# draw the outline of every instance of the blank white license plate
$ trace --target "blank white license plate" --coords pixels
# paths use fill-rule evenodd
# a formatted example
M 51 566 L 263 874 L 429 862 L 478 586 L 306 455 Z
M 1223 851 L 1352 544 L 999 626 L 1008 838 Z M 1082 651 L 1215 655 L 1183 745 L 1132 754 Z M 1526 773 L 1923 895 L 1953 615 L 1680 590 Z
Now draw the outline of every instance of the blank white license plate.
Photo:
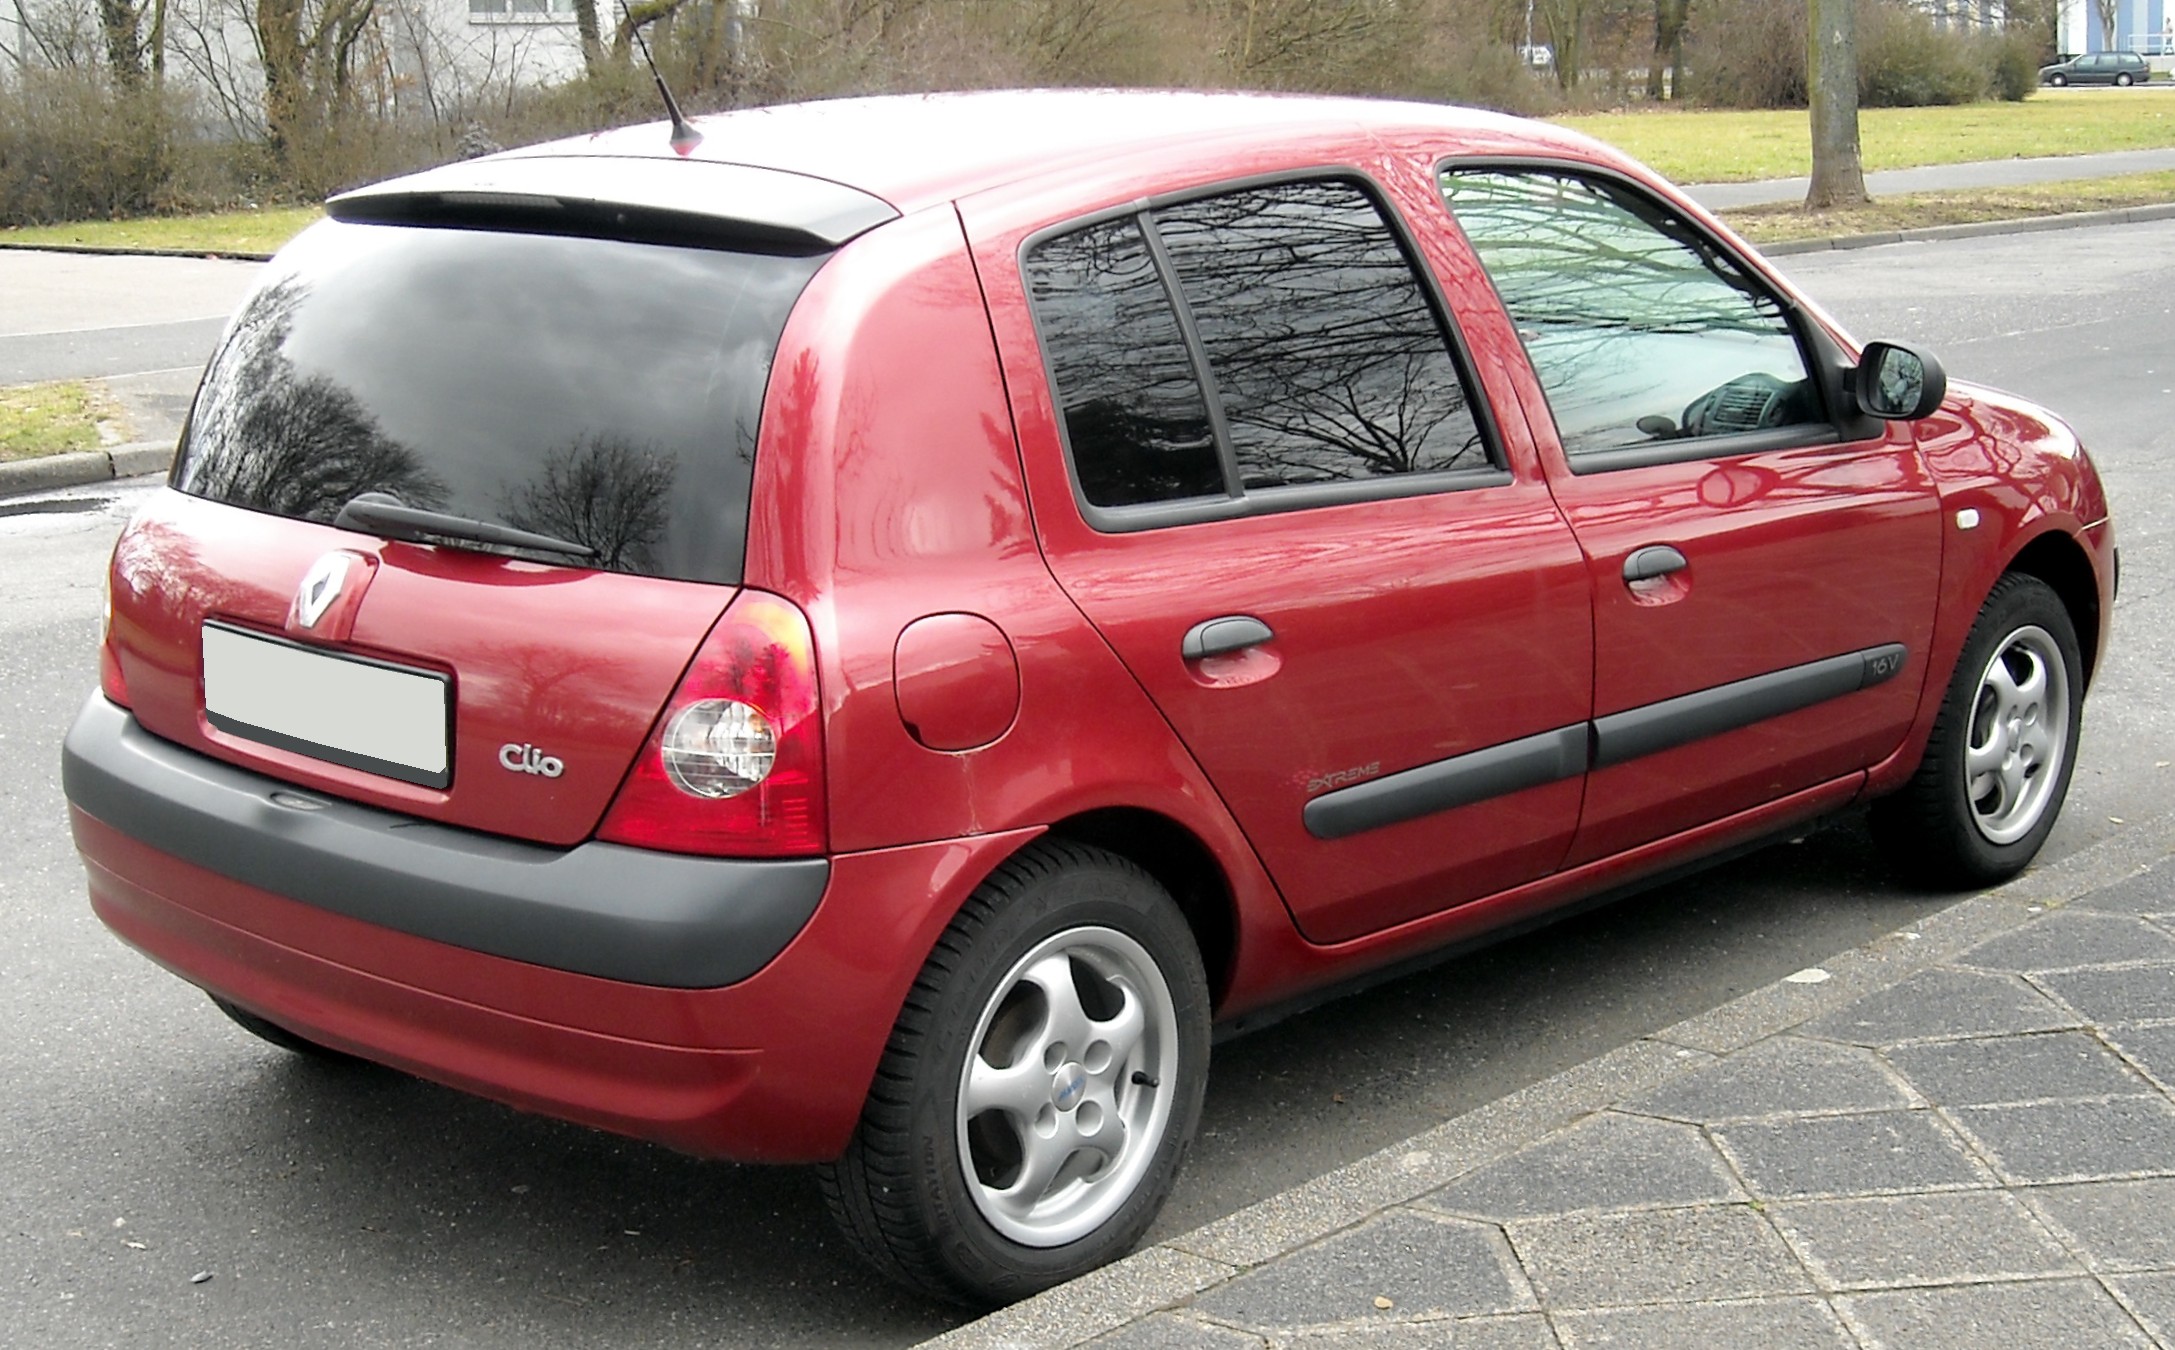
M 207 622 L 202 629 L 205 711 L 211 724 L 229 734 L 419 785 L 441 788 L 450 785 L 449 678 L 441 674 L 331 653 Z

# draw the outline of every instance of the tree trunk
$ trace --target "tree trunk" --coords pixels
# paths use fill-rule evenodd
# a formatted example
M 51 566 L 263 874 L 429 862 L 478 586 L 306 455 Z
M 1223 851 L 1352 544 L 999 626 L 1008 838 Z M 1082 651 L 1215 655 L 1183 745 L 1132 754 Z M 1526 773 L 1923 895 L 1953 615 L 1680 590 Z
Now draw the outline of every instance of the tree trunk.
M 1855 0 L 1810 0 L 1808 19 L 1808 85 L 1813 166 L 1806 206 L 1814 211 L 1861 204 L 1871 200 L 1865 188 L 1860 151 L 1857 66 L 1855 40 Z
M 1659 101 L 1666 97 L 1681 100 L 1683 94 L 1676 81 L 1681 76 L 1683 33 L 1687 22 L 1690 0 L 1654 0 L 1654 38 L 1652 58 L 1648 67 L 1647 94 L 1651 100 Z M 1665 87 L 1664 79 L 1665 66 L 1671 76 Z
M 144 55 L 140 30 L 140 15 L 132 0 L 98 0 L 97 8 L 110 68 L 116 80 L 124 87 L 132 88 L 141 83 L 144 76 Z
M 574 9 L 585 71 L 592 78 L 599 76 L 605 68 L 605 49 L 603 44 L 596 0 L 574 0 Z
M 302 35 L 302 0 L 257 0 L 255 21 L 264 74 L 264 105 L 268 142 L 275 159 L 284 165 L 297 146 L 306 116 L 308 53 Z

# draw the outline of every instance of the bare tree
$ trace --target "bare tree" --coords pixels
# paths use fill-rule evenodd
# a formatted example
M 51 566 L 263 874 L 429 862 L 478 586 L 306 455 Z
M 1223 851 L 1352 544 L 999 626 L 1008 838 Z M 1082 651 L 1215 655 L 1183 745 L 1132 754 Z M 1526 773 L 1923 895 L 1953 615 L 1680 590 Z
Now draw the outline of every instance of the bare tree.
M 1648 67 L 1647 92 L 1649 98 L 1658 101 L 1665 96 L 1664 69 L 1668 72 L 1666 91 L 1668 97 L 1678 99 L 1683 97 L 1684 40 L 1690 9 L 1690 0 L 1654 0 L 1654 32 L 1652 57 Z
M 1870 200 L 1863 178 L 1858 119 L 1859 98 L 1855 27 L 1855 0 L 1811 0 L 1808 21 L 1808 87 L 1811 128 L 1812 174 L 1805 206 L 1815 211 L 1860 204 Z
M 1539 15 L 1548 34 L 1552 51 L 1554 73 L 1560 87 L 1567 90 L 1577 87 L 1584 60 L 1583 39 L 1585 33 L 1589 0 L 1536 0 L 1535 12 Z
M 2099 25 L 2102 49 L 2114 51 L 2122 0 L 2093 0 L 2095 13 Z
M 377 0 L 255 0 L 246 17 L 262 70 L 264 123 L 268 145 L 281 163 L 288 163 L 326 121 L 347 103 L 352 92 L 359 50 L 375 19 Z

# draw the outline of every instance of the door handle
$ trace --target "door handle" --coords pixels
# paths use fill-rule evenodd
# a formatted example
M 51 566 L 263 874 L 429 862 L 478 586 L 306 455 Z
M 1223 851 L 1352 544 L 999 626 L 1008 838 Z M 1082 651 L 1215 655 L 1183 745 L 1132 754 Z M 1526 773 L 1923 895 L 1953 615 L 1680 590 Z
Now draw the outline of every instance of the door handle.
M 1668 575 L 1688 567 L 1688 560 L 1678 549 L 1665 545 L 1651 545 L 1634 550 L 1625 560 L 1622 571 L 1623 579 L 1628 583 L 1647 580 Z
M 1182 660 L 1194 661 L 1251 647 L 1270 641 L 1275 635 L 1266 623 L 1252 616 L 1235 615 L 1208 619 L 1194 625 L 1184 636 L 1181 646 Z

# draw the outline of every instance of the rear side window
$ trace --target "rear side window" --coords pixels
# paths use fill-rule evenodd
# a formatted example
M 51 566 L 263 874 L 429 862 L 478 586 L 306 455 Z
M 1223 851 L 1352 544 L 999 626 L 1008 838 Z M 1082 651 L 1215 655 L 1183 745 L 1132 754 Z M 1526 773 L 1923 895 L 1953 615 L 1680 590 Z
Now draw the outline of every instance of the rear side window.
M 584 565 L 646 575 L 728 583 L 740 580 L 756 432 L 769 370 L 787 314 L 822 259 L 752 255 L 585 238 L 325 222 L 290 247 L 237 317 L 208 371 L 191 416 L 176 480 L 180 490 L 249 509 L 327 523 L 357 494 L 388 491 L 407 505 L 506 524 L 588 545 L 596 555 Z
M 1064 391 L 1066 426 L 1082 491 L 1093 505 L 1108 507 L 1224 495 L 1226 483 L 1205 399 L 1190 353 L 1138 222 L 1128 217 L 1054 238 L 1036 250 L 1028 281 L 1058 387 Z
M 1046 238 L 1027 251 L 1027 280 L 1083 498 L 1095 508 L 1193 500 L 1213 505 L 1277 489 L 1373 482 L 1491 466 L 1468 389 L 1446 331 L 1405 250 L 1372 196 L 1355 181 L 1310 178 L 1180 202 Z

